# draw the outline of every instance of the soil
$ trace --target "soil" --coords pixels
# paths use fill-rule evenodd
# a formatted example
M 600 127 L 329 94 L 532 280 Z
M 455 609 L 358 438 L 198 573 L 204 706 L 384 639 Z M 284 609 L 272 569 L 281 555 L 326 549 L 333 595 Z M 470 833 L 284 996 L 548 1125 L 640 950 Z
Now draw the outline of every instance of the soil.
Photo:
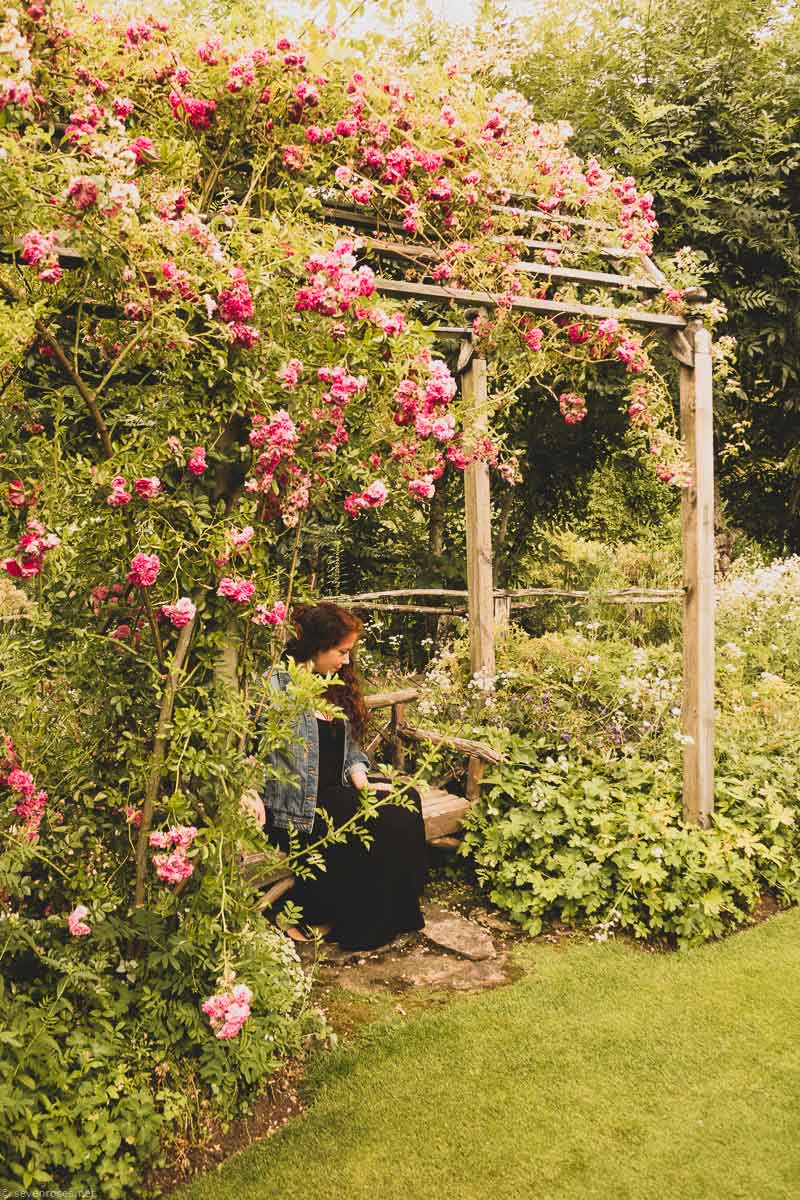
M 252 1113 L 225 1126 L 212 1122 L 210 1132 L 202 1144 L 190 1144 L 177 1141 L 169 1146 L 169 1152 L 175 1161 L 170 1166 L 153 1170 L 146 1179 L 149 1196 L 164 1196 L 190 1181 L 194 1176 L 205 1173 L 238 1151 L 257 1141 L 271 1136 L 305 1108 L 298 1089 L 304 1073 L 304 1067 L 301 1061 L 289 1060 L 268 1080 L 264 1093 L 255 1101 Z

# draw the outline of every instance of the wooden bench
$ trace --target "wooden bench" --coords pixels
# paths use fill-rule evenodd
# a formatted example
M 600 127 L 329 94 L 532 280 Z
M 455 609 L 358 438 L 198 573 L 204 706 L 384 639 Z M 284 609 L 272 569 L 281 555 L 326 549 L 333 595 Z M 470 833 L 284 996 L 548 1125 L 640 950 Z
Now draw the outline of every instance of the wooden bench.
M 485 763 L 502 763 L 502 756 L 485 743 L 408 725 L 405 719 L 405 706 L 418 698 L 417 688 L 406 688 L 398 691 L 372 694 L 365 697 L 367 707 L 370 711 L 388 707 L 391 711 L 389 719 L 364 748 L 369 754 L 383 739 L 390 743 L 392 764 L 402 771 L 405 764 L 404 739 L 452 748 L 467 756 L 468 763 L 465 795 L 459 795 L 433 785 L 419 787 L 427 843 L 444 848 L 454 848 L 459 844 L 455 836 L 470 805 L 477 797 Z M 264 910 L 288 892 L 295 884 L 295 877 L 288 867 L 278 867 L 259 879 L 259 865 L 278 852 L 256 852 L 242 855 L 242 868 L 251 879 L 270 885 L 259 902 L 259 908 Z

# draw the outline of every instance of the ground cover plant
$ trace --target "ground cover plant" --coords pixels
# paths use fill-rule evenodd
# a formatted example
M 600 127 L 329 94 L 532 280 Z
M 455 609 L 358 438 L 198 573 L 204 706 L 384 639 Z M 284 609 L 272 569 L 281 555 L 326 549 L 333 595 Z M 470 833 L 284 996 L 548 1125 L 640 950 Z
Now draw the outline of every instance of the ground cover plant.
M 301 42 L 270 19 L 237 12 L 200 31 L 190 9 L 145 15 L 68 3 L 5 9 L 0 28 L 0 565 L 3 571 L 0 706 L 0 896 L 4 1057 L 0 1077 L 6 1122 L 0 1180 L 5 1187 L 83 1186 L 111 1198 L 129 1194 L 170 1127 L 195 1128 L 209 1108 L 230 1115 L 314 1025 L 304 976 L 290 945 L 256 913 L 238 853 L 265 844 L 239 803 L 244 790 L 261 784 L 259 760 L 289 737 L 298 710 L 319 703 L 320 683 L 299 670 L 285 702 L 263 703 L 263 675 L 278 654 L 291 597 L 312 590 L 309 543 L 346 522 L 412 521 L 445 472 L 488 460 L 500 481 L 516 477 L 509 416 L 519 390 L 535 379 L 543 401 L 571 427 L 587 415 L 586 382 L 602 367 L 615 373 L 631 441 L 665 485 L 687 482 L 666 389 L 645 339 L 617 320 L 521 322 L 506 302 L 520 291 L 570 296 L 513 271 L 521 251 L 506 202 L 514 191 L 532 193 L 541 213 L 576 212 L 614 224 L 625 245 L 650 251 L 656 226 L 652 200 L 633 180 L 573 155 L 559 126 L 542 125 L 520 95 L 495 87 L 491 67 L 432 60 L 412 70 L 309 26 Z M 377 296 L 375 274 L 354 237 L 323 227 L 321 204 L 328 197 L 379 210 L 441 251 L 432 277 L 492 289 L 506 301 L 475 334 L 504 367 L 493 379 L 489 414 L 468 411 L 428 324 Z M 685 274 L 651 304 L 684 312 Z M 586 225 L 588 249 L 598 253 L 600 236 Z
M 600 940 L 621 929 L 641 938 L 664 936 L 679 946 L 693 945 L 746 922 L 766 892 L 784 906 L 800 900 L 800 759 L 797 606 L 800 560 L 794 558 L 759 567 L 740 566 L 719 589 L 717 765 L 715 811 L 708 831 L 685 826 L 682 819 L 681 649 L 675 640 L 635 641 L 597 620 L 532 637 L 517 628 L 501 643 L 495 679 L 470 678 L 465 642 L 443 649 L 424 680 L 419 708 L 428 721 L 488 740 L 504 753 L 507 762 L 486 772 L 481 797 L 467 816 L 463 848 L 472 855 L 491 899 L 534 935 L 549 918 L 591 924 Z

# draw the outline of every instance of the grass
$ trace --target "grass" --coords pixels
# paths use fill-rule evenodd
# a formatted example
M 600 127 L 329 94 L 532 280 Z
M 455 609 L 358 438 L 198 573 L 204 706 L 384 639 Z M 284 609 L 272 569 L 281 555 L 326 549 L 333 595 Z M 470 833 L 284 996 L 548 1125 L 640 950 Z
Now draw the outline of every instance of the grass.
M 556 947 L 535 943 L 522 947 L 516 958 L 526 975 L 509 987 L 452 1000 L 446 1007 L 372 1023 L 349 1045 L 315 1057 L 308 1080 L 312 1101 L 308 1112 L 269 1140 L 251 1147 L 177 1194 L 183 1200 L 340 1200 L 485 1200 L 486 1196 L 568 1200 L 795 1200 L 800 1192 L 800 911 L 794 910 L 712 946 L 679 955 L 650 954 L 622 944 L 568 943 Z

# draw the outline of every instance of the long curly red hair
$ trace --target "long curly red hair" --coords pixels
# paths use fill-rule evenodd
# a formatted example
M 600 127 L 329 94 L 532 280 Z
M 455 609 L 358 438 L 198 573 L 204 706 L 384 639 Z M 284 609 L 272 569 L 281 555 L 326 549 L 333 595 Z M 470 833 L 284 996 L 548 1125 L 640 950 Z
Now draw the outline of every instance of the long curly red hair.
M 285 653 L 300 663 L 310 661 L 319 653 L 333 648 L 354 633 L 359 637 L 363 629 L 363 622 L 348 610 L 333 603 L 324 601 L 313 605 L 294 604 L 290 617 L 297 633 L 286 642 Z M 325 693 L 325 698 L 342 709 L 347 717 L 356 741 L 362 741 L 369 717 L 353 652 L 349 663 L 338 670 L 339 683 L 330 685 Z

